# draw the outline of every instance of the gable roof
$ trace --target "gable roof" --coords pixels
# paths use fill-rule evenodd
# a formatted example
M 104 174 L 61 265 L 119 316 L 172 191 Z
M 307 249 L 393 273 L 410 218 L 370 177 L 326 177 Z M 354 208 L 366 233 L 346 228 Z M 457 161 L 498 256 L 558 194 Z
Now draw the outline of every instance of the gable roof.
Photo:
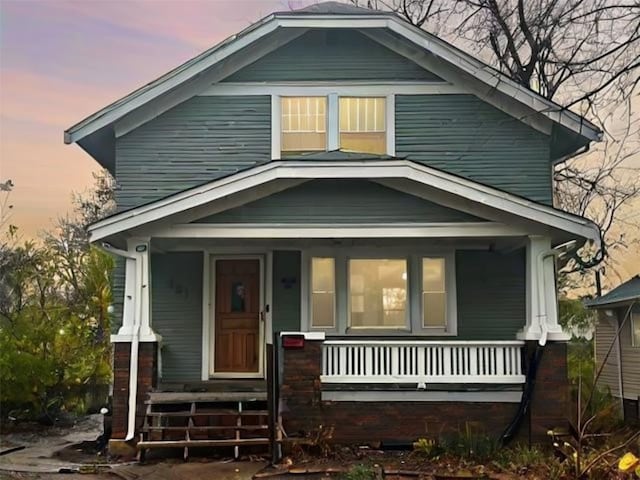
M 111 216 L 95 223 L 89 227 L 91 241 L 96 241 L 178 215 L 237 194 L 250 201 L 249 191 L 276 181 L 299 182 L 315 179 L 355 178 L 376 181 L 400 190 L 407 185 L 398 182 L 408 182 L 430 190 L 429 197 L 434 194 L 473 203 L 474 208 L 495 210 L 520 219 L 524 222 L 532 222 L 543 225 L 554 231 L 568 233 L 570 239 L 578 237 L 599 243 L 600 235 L 597 226 L 587 219 L 486 186 L 441 170 L 404 159 L 379 160 L 370 158 L 359 160 L 349 156 L 350 160 L 279 160 L 260 165 L 144 205 Z M 416 194 L 415 189 L 407 192 Z
M 620 285 L 606 294 L 586 302 L 586 306 L 590 308 L 594 308 L 610 306 L 616 304 L 629 303 L 633 301 L 640 301 L 640 273 Z
M 178 88 L 201 79 L 204 73 L 223 62 L 236 53 L 243 55 L 249 47 L 264 46 L 266 37 L 275 35 L 279 32 L 289 32 L 274 43 L 274 48 L 288 42 L 308 29 L 319 28 L 339 28 L 360 29 L 376 41 L 382 28 L 390 33 L 392 42 L 398 39 L 411 45 L 411 50 L 429 54 L 463 73 L 481 86 L 482 94 L 488 98 L 497 95 L 501 97 L 495 101 L 505 108 L 509 105 L 517 106 L 517 117 L 521 119 L 537 116 L 548 120 L 583 140 L 571 147 L 572 151 L 593 140 L 600 140 L 602 132 L 594 124 L 565 108 L 524 87 L 493 68 L 441 39 L 410 24 L 395 13 L 371 10 L 335 2 L 315 4 L 301 10 L 272 13 L 237 34 L 230 37 L 171 71 L 102 109 L 69 128 L 64 133 L 64 143 L 77 143 L 108 168 L 114 161 L 114 152 L 111 144 L 114 138 L 113 124 L 127 115 L 169 93 L 175 94 Z

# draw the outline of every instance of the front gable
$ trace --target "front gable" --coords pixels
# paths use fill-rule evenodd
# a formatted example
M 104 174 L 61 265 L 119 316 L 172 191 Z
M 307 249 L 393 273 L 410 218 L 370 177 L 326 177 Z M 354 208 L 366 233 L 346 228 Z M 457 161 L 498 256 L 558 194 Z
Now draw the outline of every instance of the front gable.
M 196 220 L 195 223 L 253 223 L 302 224 L 364 224 L 397 223 L 481 222 L 486 220 L 457 210 L 365 180 L 337 180 L 312 180 L 303 184 L 229 210 Z
M 344 80 L 377 80 L 386 81 L 390 80 L 444 82 L 441 78 L 406 58 L 394 52 L 356 30 L 313 29 L 223 80 L 223 82 L 339 81 Z

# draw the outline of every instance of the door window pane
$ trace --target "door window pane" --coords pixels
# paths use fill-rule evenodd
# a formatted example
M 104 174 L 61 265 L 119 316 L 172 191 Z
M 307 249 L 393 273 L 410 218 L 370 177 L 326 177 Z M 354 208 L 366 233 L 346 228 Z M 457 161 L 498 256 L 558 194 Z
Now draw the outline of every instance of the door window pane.
M 423 327 L 427 328 L 434 327 L 446 328 L 446 298 L 445 275 L 445 262 L 443 258 L 423 258 L 422 263 L 422 293 Z
M 382 97 L 341 97 L 339 100 L 340 148 L 344 150 L 380 154 L 386 153 L 386 99 Z
M 281 97 L 281 127 L 282 131 L 281 146 L 282 151 L 295 152 L 300 152 L 320 150 L 326 150 L 326 97 Z
M 325 258 L 313 257 L 311 263 L 311 327 L 330 328 L 335 326 L 335 260 L 332 258 Z
M 407 291 L 407 262 L 403 259 L 351 259 L 349 263 L 350 313 L 350 326 L 356 328 L 402 328 L 406 327 Z

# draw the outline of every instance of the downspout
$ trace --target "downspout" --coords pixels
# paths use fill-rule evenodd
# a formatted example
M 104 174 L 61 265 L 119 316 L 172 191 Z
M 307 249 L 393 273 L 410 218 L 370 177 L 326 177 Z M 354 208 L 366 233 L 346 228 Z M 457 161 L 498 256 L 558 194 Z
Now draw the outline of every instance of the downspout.
M 537 272 L 538 294 L 538 303 L 539 309 L 538 316 L 541 333 L 536 347 L 531 357 L 520 404 L 515 416 L 505 430 L 500 439 L 503 446 L 509 443 L 515 436 L 524 418 L 529 410 L 534 390 L 536 380 L 537 370 L 542 358 L 548 335 L 547 314 L 547 305 L 545 291 L 544 266 L 544 259 L 551 257 L 556 257 L 562 254 L 560 246 L 539 253 L 537 259 L 539 267 Z
M 130 356 L 129 379 L 128 423 L 127 434 L 124 441 L 129 441 L 133 439 L 135 432 L 136 403 L 137 391 L 138 363 L 140 334 L 142 311 L 142 299 L 144 286 L 142 283 L 142 263 L 139 255 L 134 255 L 105 243 L 102 245 L 105 250 L 116 255 L 129 259 L 134 260 L 136 265 L 136 279 L 140 279 L 140 288 L 134 314 L 134 320 Z

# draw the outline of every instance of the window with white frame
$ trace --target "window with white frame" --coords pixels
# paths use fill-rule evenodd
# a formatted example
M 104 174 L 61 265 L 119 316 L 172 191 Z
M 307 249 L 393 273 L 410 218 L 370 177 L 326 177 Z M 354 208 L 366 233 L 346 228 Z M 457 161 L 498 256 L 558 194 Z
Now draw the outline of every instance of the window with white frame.
M 326 105 L 327 101 L 326 97 L 281 97 L 281 127 L 282 131 L 281 140 L 281 149 L 285 152 L 299 152 L 325 150 L 327 141 L 326 136 Z
M 427 335 L 455 335 L 456 331 L 455 267 L 453 254 L 435 255 L 425 255 L 411 254 L 403 256 L 384 258 L 371 258 L 363 251 L 346 249 L 342 251 L 336 251 L 335 255 L 307 256 L 308 280 L 308 290 L 303 301 L 308 303 L 308 326 L 313 329 L 322 329 L 339 333 L 394 330 L 405 331 Z
M 407 261 L 403 259 L 350 259 L 348 263 L 349 275 L 349 296 L 350 300 L 349 319 L 349 327 L 354 328 L 407 328 Z
M 445 262 L 444 258 L 432 257 L 434 258 L 422 258 L 422 314 L 423 328 L 445 328 L 447 320 L 446 315 L 447 306 L 445 272 Z
M 636 313 L 631 313 L 631 318 L 630 316 L 632 333 L 631 338 L 633 348 L 634 347 L 640 347 L 640 314 Z
M 313 257 L 311 260 L 311 290 L 310 294 L 311 312 L 311 326 L 314 328 L 331 328 L 335 327 L 335 262 L 334 258 L 326 257 Z
M 326 151 L 338 149 L 363 153 L 384 154 L 388 152 L 387 138 L 389 134 L 387 126 L 387 97 L 351 96 L 339 96 L 335 93 L 322 96 L 280 96 L 280 153 L 296 153 L 316 151 Z
M 382 154 L 386 153 L 386 99 L 382 97 L 339 97 L 339 114 L 340 118 L 339 127 L 339 134 L 340 149 L 367 153 Z

